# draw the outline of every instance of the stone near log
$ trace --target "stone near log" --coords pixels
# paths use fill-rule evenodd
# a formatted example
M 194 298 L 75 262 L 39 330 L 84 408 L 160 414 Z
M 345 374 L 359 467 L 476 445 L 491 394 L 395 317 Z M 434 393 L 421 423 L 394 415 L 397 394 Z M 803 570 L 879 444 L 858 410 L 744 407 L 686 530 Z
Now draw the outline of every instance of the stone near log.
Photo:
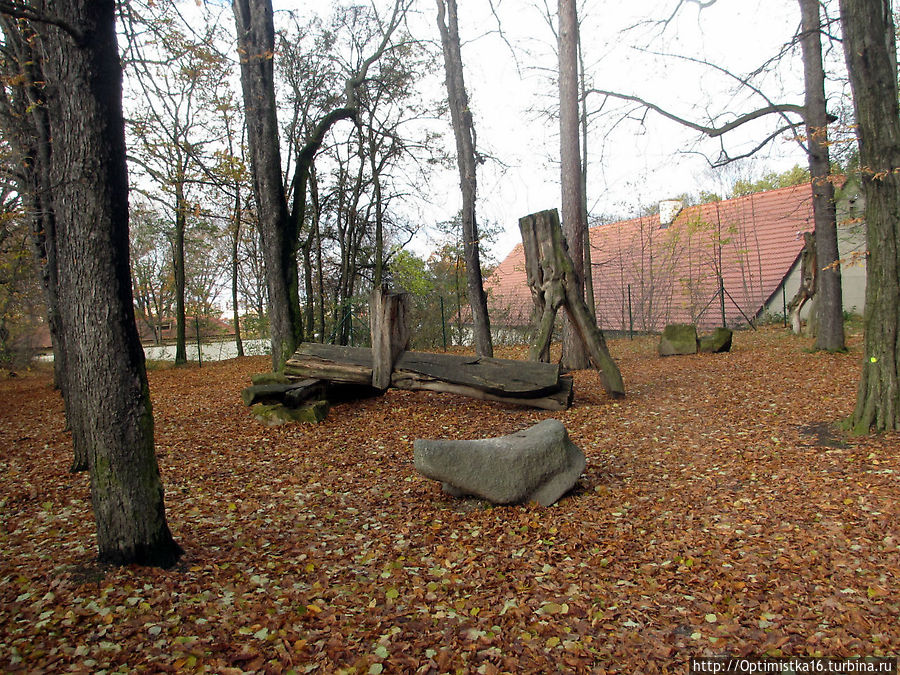
M 414 462 L 416 470 L 424 476 L 442 482 L 444 492 L 454 496 L 472 495 L 497 504 L 509 504 L 534 501 L 543 506 L 550 506 L 574 486 L 584 469 L 586 461 L 583 452 L 570 440 L 563 424 L 557 420 L 550 419 L 514 434 L 495 438 L 465 441 L 445 440 L 415 440 L 414 445 Z
M 702 353 L 717 353 L 730 352 L 732 344 L 733 332 L 727 328 L 721 327 L 716 329 L 714 333 L 710 335 L 701 336 L 699 340 L 699 351 Z
M 666 326 L 661 337 L 658 349 L 661 356 L 696 354 L 698 349 L 698 342 L 696 326 L 692 324 L 671 324 Z
M 262 403 L 254 405 L 251 410 L 252 416 L 258 421 L 268 426 L 278 426 L 288 423 L 320 423 L 327 417 L 329 406 L 327 401 L 322 400 L 300 408 L 294 408 L 279 404 L 266 404 Z

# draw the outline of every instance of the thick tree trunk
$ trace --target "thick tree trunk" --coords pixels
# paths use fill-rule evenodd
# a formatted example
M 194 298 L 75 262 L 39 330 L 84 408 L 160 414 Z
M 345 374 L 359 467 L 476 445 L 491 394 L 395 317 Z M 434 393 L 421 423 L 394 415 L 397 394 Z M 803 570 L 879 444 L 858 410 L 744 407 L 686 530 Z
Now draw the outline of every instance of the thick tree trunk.
M 269 299 L 268 314 L 272 347 L 273 370 L 280 370 L 302 339 L 303 330 L 299 296 L 299 279 L 296 255 L 297 239 L 291 236 L 282 174 L 274 86 L 274 33 L 272 0 L 234 0 L 233 7 L 236 23 L 242 88 L 247 124 L 250 153 Z
M 5 135 L 22 169 L 18 179 L 20 192 L 26 204 L 31 222 L 31 244 L 40 274 L 42 290 L 47 310 L 47 318 L 54 358 L 54 385 L 62 393 L 69 427 L 75 411 L 69 404 L 67 380 L 67 354 L 61 322 L 57 257 L 56 224 L 52 198 L 52 150 L 50 120 L 46 97 L 42 49 L 31 26 L 7 17 L 2 17 L 2 27 L 8 53 L 7 62 L 11 70 L 3 74 L 8 78 L 7 86 L 18 88 L 18 95 L 10 99 L 3 99 L 4 121 L 11 126 L 15 120 L 20 123 L 18 127 L 5 129 Z M 87 450 L 80 445 L 80 439 L 76 439 L 71 472 L 88 470 Z
M 812 184 L 817 257 L 820 270 L 816 275 L 817 317 L 816 349 L 840 352 L 845 349 L 841 279 L 834 195 L 834 186 L 830 179 L 825 82 L 820 33 L 821 27 L 819 0 L 799 0 L 802 17 L 802 33 L 801 44 L 803 56 L 805 85 L 805 118 L 809 167 Z
M 462 214 L 463 247 L 466 269 L 468 301 L 472 312 L 476 353 L 481 356 L 492 356 L 493 352 L 486 294 L 484 290 L 480 261 L 478 226 L 476 219 L 477 163 L 474 126 L 464 81 L 458 26 L 456 0 L 437 0 L 438 22 L 442 44 L 451 121 L 456 141 L 457 157 L 463 205 Z
M 563 231 L 573 264 L 577 291 L 584 298 L 584 258 L 586 226 L 583 215 L 582 183 L 579 138 L 579 118 L 578 53 L 578 26 L 575 0 L 558 0 L 559 29 L 559 43 L 560 143 L 562 199 L 562 221 Z M 569 370 L 590 368 L 590 360 L 571 318 L 567 315 L 563 327 L 562 366 Z
M 895 29 L 889 0 L 840 0 L 845 55 L 853 94 L 863 187 L 866 200 L 865 214 L 868 248 L 866 301 L 864 321 L 864 359 L 856 406 L 850 422 L 855 432 L 900 430 L 900 172 L 900 110 L 898 92 Z
M 129 263 L 128 214 L 128 187 L 122 107 L 122 76 L 115 34 L 115 3 L 111 0 L 60 0 L 51 4 L 53 14 L 80 33 L 76 38 L 54 26 L 41 27 L 47 62 L 47 80 L 54 94 L 49 97 L 53 148 L 52 167 L 54 208 L 56 213 L 61 323 L 70 358 L 67 363 L 70 404 L 74 410 L 72 432 L 88 449 L 93 507 L 101 561 L 170 566 L 181 552 L 171 535 L 165 519 L 163 491 L 154 449 L 153 421 L 143 355 L 135 323 Z

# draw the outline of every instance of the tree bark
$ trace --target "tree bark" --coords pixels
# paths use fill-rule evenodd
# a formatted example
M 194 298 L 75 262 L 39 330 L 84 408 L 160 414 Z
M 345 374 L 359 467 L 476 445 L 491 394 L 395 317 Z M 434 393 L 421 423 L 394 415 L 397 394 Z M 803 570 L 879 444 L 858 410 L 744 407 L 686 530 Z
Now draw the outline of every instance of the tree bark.
M 299 277 L 296 257 L 297 243 L 290 228 L 282 173 L 274 85 L 274 26 L 271 0 L 234 0 L 233 7 L 236 22 L 243 97 L 247 122 L 249 147 L 269 297 L 268 314 L 272 347 L 272 369 L 279 372 L 302 339 L 303 329 L 299 297 Z
M 579 138 L 579 119 L 578 54 L 578 27 L 575 0 L 558 0 L 559 34 L 558 46 L 559 58 L 560 138 L 563 231 L 574 267 L 574 281 L 578 293 L 584 298 L 584 242 L 586 227 L 583 215 L 582 183 Z M 563 325 L 562 366 L 569 370 L 590 368 L 590 360 L 571 318 L 567 315 Z
M 237 356 L 244 357 L 243 343 L 241 334 L 239 304 L 239 248 L 241 232 L 241 207 L 240 184 L 237 180 L 234 185 L 235 197 L 232 228 L 231 285 L 231 290 L 233 309 L 233 319 Z
M 587 194 L 588 158 L 588 126 L 587 93 L 581 36 L 579 30 L 578 41 L 580 100 L 581 150 L 581 192 L 582 214 L 584 226 L 584 260 L 583 267 L 584 275 L 585 299 L 589 312 L 596 318 L 596 311 L 595 292 L 593 280 L 592 254 L 591 249 Z
M 163 491 L 154 449 L 153 420 L 143 354 L 135 322 L 129 263 L 128 212 L 128 186 L 122 104 L 122 75 L 115 34 L 115 4 L 113 0 L 58 0 L 47 7 L 75 32 L 75 36 L 56 26 L 40 27 L 46 58 L 53 149 L 52 158 L 53 198 L 57 232 L 61 325 L 70 357 L 67 363 L 70 404 L 74 410 L 72 432 L 88 451 L 92 496 L 100 560 L 118 564 L 173 565 L 181 552 L 171 535 L 165 518 Z
M 3 100 L 5 135 L 22 168 L 17 183 L 26 205 L 31 223 L 31 244 L 40 275 L 54 359 L 54 385 L 61 393 L 65 405 L 67 425 L 71 427 L 72 417 L 77 411 L 69 404 L 67 355 L 59 305 L 59 290 L 56 222 L 52 199 L 52 182 L 51 173 L 52 147 L 50 122 L 43 70 L 43 56 L 34 31 L 30 25 L 3 16 L 2 24 L 5 41 L 8 51 L 9 67 L 16 70 L 5 73 L 9 78 L 7 86 L 19 88 L 19 96 Z M 73 473 L 88 469 L 87 449 L 81 446 L 79 438 L 75 442 L 72 469 Z
M 863 187 L 866 200 L 865 214 L 868 248 L 866 302 L 864 320 L 864 358 L 855 411 L 849 421 L 854 432 L 900 430 L 900 171 L 900 110 L 898 92 L 895 29 L 889 0 L 840 0 L 845 55 L 853 94 Z
M 806 145 L 812 186 L 815 229 L 816 255 L 819 267 L 816 276 L 816 305 L 818 316 L 818 328 L 816 336 L 816 348 L 829 351 L 841 351 L 845 349 L 841 279 L 834 195 L 834 186 L 830 179 L 831 168 L 829 158 L 825 88 L 825 76 L 822 57 L 819 0 L 799 0 L 802 18 L 802 31 L 801 44 L 804 64 Z
M 175 187 L 175 221 L 173 251 L 173 261 L 175 288 L 176 349 L 175 358 L 175 366 L 182 365 L 187 363 L 186 346 L 185 278 L 185 255 L 186 207 L 184 192 L 184 175 L 183 168 L 180 158 Z
M 808 301 L 814 297 L 817 272 L 815 233 L 804 233 L 805 244 L 801 254 L 800 279 L 800 285 L 795 295 L 787 305 L 787 309 L 790 317 L 792 332 L 799 335 L 802 329 L 800 315 L 803 308 Z
M 463 248 L 466 267 L 467 289 L 469 304 L 472 312 L 476 353 L 481 356 L 493 356 L 493 351 L 489 318 L 480 262 L 480 248 L 476 212 L 477 172 L 476 135 L 464 80 L 458 25 L 456 0 L 437 0 L 439 30 L 442 44 L 451 121 L 456 141 L 457 158 L 462 196 L 462 218 Z
M 603 386 L 612 397 L 620 397 L 625 395 L 624 384 L 618 367 L 608 351 L 605 339 L 575 282 L 574 261 L 564 246 L 557 211 L 553 209 L 529 215 L 520 219 L 519 224 L 525 253 L 527 281 L 534 299 L 538 321 L 538 332 L 530 352 L 531 359 L 543 361 L 548 353 L 555 316 L 560 307 L 564 307 L 577 332 L 577 336 L 594 365 L 599 370 Z
M 391 382 L 391 374 L 398 356 L 408 348 L 410 335 L 407 320 L 408 311 L 406 294 L 398 293 L 390 293 L 383 287 L 377 287 L 370 293 L 369 313 L 372 348 L 372 386 L 381 390 L 387 389 Z

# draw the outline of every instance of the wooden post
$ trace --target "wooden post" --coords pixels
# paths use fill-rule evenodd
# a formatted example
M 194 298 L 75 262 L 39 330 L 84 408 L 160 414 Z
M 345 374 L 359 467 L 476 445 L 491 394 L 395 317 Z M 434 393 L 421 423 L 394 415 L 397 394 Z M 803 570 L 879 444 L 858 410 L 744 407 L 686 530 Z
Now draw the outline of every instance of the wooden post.
M 595 317 L 591 314 L 579 289 L 572 260 L 563 241 L 559 218 L 556 208 L 540 212 L 521 218 L 519 222 L 526 262 L 526 276 L 536 307 L 535 319 L 539 325 L 538 334 L 531 349 L 531 359 L 536 360 L 548 360 L 554 320 L 559 307 L 564 307 L 585 347 L 594 366 L 599 370 L 602 384 L 608 393 L 614 397 L 624 396 L 625 390 L 620 371 L 608 351 L 602 331 L 597 326 Z
M 399 355 L 408 347 L 409 335 L 406 316 L 407 312 L 406 294 L 392 293 L 385 287 L 376 287 L 370 295 L 370 324 L 372 343 L 372 386 L 383 391 L 390 387 L 393 367 Z

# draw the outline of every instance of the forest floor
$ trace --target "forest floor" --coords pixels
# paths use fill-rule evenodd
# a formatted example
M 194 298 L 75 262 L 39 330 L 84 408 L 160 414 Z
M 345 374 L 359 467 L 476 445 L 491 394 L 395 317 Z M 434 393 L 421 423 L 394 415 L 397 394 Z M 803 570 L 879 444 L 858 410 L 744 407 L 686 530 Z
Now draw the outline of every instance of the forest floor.
M 688 657 L 724 655 L 853 656 L 900 654 L 900 436 L 846 437 L 833 425 L 852 411 L 861 356 L 860 336 L 851 336 L 849 354 L 811 353 L 809 340 L 767 328 L 737 333 L 731 354 L 657 358 L 655 337 L 610 342 L 629 391 L 624 401 L 608 399 L 593 371 L 575 373 L 575 406 L 554 414 L 426 392 L 389 391 L 383 398 L 335 406 L 324 424 L 267 428 L 253 421 L 238 395 L 252 373 L 267 369 L 267 358 L 249 358 L 149 373 L 169 525 L 186 554 L 173 570 L 98 566 L 87 474 L 70 475 L 71 450 L 59 399 L 44 372 L 0 380 L 0 671 L 54 672 L 541 673 L 559 672 L 686 673 Z M 549 509 L 534 505 L 499 507 L 448 497 L 412 468 L 412 441 L 417 438 L 476 438 L 510 433 L 549 417 L 561 419 L 588 459 L 577 490 Z M 524 349 L 503 349 L 499 356 L 524 358 Z

